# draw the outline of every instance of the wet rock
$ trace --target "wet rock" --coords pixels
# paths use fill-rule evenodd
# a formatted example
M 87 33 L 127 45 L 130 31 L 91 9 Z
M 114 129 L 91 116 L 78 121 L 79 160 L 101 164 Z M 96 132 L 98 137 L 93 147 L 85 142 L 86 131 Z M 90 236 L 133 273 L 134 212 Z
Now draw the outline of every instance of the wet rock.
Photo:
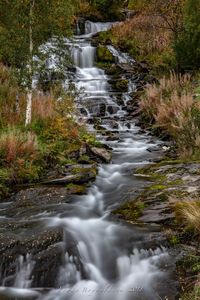
M 90 146 L 90 150 L 92 154 L 98 158 L 99 158 L 100 161 L 105 162 L 107 163 L 111 161 L 112 156 L 110 152 L 103 148 L 91 147 Z
M 114 107 L 110 105 L 108 107 L 107 105 L 107 110 L 109 114 L 113 114 L 114 112 Z
M 59 274 L 60 266 L 64 264 L 64 256 L 66 252 L 73 259 L 77 268 L 84 277 L 84 270 L 77 248 L 76 243 L 69 234 L 65 238 L 65 242 L 63 242 L 63 233 L 62 229 L 49 230 L 45 229 L 42 233 L 34 235 L 28 238 L 18 237 L 12 238 L 8 236 L 0 236 L 0 242 L 1 246 L 0 250 L 1 258 L 1 265 L 0 278 L 1 286 L 3 278 L 7 278 L 4 283 L 7 286 L 13 286 L 17 271 L 18 259 L 20 255 L 24 257 L 24 262 L 28 259 L 27 254 L 28 252 L 30 262 L 33 266 L 31 277 L 33 278 L 32 287 L 58 287 L 57 275 Z
M 134 107 L 132 105 L 128 105 L 126 106 L 126 110 L 129 114 L 130 113 L 134 112 Z
M 73 174 L 64 176 L 64 177 L 51 180 L 45 182 L 42 184 L 51 185 L 65 185 L 71 183 L 80 184 L 84 184 L 89 182 L 95 180 L 96 176 L 96 169 L 91 168 L 89 169 L 81 168 L 83 169 L 77 169 L 77 174 Z
M 106 112 L 106 104 L 104 103 L 100 103 L 99 106 L 99 114 L 98 112 L 97 116 L 105 116 Z

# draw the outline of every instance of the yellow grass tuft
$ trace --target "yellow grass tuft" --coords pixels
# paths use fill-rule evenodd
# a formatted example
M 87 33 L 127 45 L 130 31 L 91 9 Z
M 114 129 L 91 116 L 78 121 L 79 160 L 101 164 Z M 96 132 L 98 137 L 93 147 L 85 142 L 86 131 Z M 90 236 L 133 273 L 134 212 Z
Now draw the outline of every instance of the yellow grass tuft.
M 200 234 L 200 201 L 198 201 L 190 200 L 192 201 L 186 200 L 182 201 L 177 201 L 174 206 L 176 218 L 181 223 L 186 227 L 192 230 L 197 234 Z M 170 199 L 173 200 L 175 199 Z

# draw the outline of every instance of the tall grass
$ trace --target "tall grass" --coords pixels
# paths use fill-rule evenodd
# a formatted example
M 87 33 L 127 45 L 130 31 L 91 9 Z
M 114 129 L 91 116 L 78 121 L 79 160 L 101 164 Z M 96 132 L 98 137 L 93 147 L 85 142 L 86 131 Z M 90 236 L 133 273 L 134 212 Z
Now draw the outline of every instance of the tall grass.
M 160 53 L 168 47 L 170 43 L 170 38 L 171 36 L 169 31 L 162 27 L 163 20 L 158 16 L 154 16 L 146 14 L 140 14 L 128 20 L 113 27 L 112 32 L 113 34 L 119 41 L 130 40 L 134 41 L 137 48 L 141 55 L 149 55 L 156 52 Z
M 33 121 L 39 119 L 46 120 L 44 119 L 54 118 L 56 114 L 55 109 L 55 99 L 54 99 L 52 94 L 46 95 L 45 95 L 41 93 L 38 93 L 34 95 L 33 100 L 33 106 L 32 117 Z
M 176 219 L 185 227 L 191 230 L 193 230 L 200 238 L 200 203 L 199 201 L 189 200 L 185 200 L 183 201 L 179 201 L 175 202 L 174 210 L 175 210 Z M 174 203 L 174 198 L 173 201 Z
M 142 98 L 139 104 L 144 116 L 149 122 L 154 124 L 154 127 L 158 128 L 170 135 L 178 148 L 181 155 L 185 158 L 199 152 L 200 140 L 200 102 L 194 99 L 191 79 L 190 75 L 178 75 L 174 73 L 171 73 L 169 78 L 164 77 L 159 82 L 159 84 L 150 85 L 146 87 L 144 96 Z
M 33 160 L 36 156 L 38 150 L 38 146 L 37 139 L 35 135 L 35 134 L 28 132 L 23 132 L 14 128 L 10 128 L 4 132 L 0 135 L 0 154 L 1 164 L 8 166 L 10 166 L 18 160 L 22 159 L 25 160 Z

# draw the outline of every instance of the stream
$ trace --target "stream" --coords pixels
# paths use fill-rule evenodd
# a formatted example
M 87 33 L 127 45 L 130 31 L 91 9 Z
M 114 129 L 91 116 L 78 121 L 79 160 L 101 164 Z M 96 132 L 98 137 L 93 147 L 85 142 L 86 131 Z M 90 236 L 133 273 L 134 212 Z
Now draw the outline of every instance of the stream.
M 63 232 L 63 241 L 58 244 L 63 254 L 58 274 L 52 274 L 56 279 L 57 287 L 49 288 L 38 286 L 32 286 L 32 279 L 31 274 L 35 267 L 35 263 L 30 254 L 18 258 L 18 265 L 13 287 L 8 287 L 6 283 L 8 278 L 3 279 L 5 283 L 0 289 L 0 299 L 73 300 L 156 300 L 163 299 L 174 300 L 177 292 L 172 272 L 174 264 L 169 250 L 164 247 L 161 240 L 160 246 L 151 248 L 150 243 L 155 236 L 161 237 L 159 226 L 154 224 L 138 226 L 119 221 L 111 212 L 122 203 L 141 191 L 145 185 L 144 179 L 134 176 L 134 169 L 147 164 L 158 157 L 162 149 L 162 142 L 155 139 L 148 133 L 144 132 L 137 126 L 133 118 L 127 120 L 125 107 L 136 87 L 132 79 L 129 83 L 128 92 L 121 93 L 114 91 L 109 82 L 110 78 L 103 70 L 95 66 L 96 54 L 96 48 L 91 45 L 91 38 L 93 34 L 111 27 L 113 23 L 94 23 L 86 21 L 85 34 L 74 36 L 71 46 L 72 57 L 76 70 L 74 77 L 74 83 L 78 89 L 84 88 L 84 92 L 77 101 L 77 105 L 83 114 L 84 119 L 92 120 L 101 116 L 101 126 L 113 134 L 111 139 L 96 130 L 97 138 L 112 148 L 112 163 L 99 165 L 98 174 L 95 181 L 88 190 L 86 195 L 73 195 L 68 204 L 63 203 L 55 205 L 53 210 L 30 216 L 31 220 L 37 223 L 39 227 L 52 228 L 61 228 Z M 135 63 L 127 55 L 109 46 L 109 49 L 119 63 Z M 67 250 L 67 245 L 69 238 L 76 244 L 77 254 L 72 256 Z M 90 121 L 88 127 L 90 131 L 95 131 L 94 127 Z M 120 97 L 122 104 L 118 104 Z M 157 149 L 150 152 L 149 149 Z

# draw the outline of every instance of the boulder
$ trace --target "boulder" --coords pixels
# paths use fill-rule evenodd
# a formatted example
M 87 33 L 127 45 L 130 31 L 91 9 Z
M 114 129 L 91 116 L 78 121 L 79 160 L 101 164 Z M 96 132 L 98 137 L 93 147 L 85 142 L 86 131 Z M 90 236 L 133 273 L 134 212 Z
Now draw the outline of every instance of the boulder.
M 91 147 L 90 150 L 93 155 L 100 159 L 100 161 L 102 161 L 106 163 L 109 163 L 110 162 L 112 157 L 110 152 L 103 148 Z

